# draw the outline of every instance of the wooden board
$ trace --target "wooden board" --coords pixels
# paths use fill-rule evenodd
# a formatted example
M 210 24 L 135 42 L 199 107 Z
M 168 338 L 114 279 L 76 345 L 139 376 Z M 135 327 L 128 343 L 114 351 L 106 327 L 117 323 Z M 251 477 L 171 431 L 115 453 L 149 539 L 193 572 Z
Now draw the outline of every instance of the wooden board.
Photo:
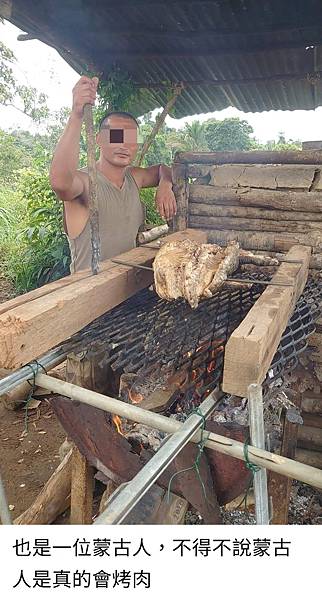
M 180 152 L 175 155 L 175 163 L 182 163 L 187 164 L 191 163 L 200 164 L 224 164 L 228 163 L 249 164 L 310 164 L 308 165 L 322 164 L 322 150 L 299 150 L 271 151 L 255 150 L 253 151 L 235 151 L 213 152 Z
M 196 183 L 189 185 L 189 203 L 199 203 L 226 206 L 243 206 L 290 211 L 304 211 L 321 213 L 322 207 L 322 193 L 318 191 L 302 191 L 254 189 L 246 188 L 230 188 L 216 187 L 208 185 L 201 185 Z
M 54 346 L 65 340 L 95 319 L 122 302 L 140 290 L 150 285 L 153 280 L 153 272 L 117 265 L 110 261 L 105 261 L 104 266 L 98 275 L 86 277 L 82 279 L 35 299 L 28 298 L 26 303 L 22 303 L 17 307 L 4 312 L 0 316 L 0 367 L 12 369 L 19 367 L 40 356 Z M 139 247 L 117 257 L 126 262 L 150 266 L 157 251 L 158 250 L 146 247 Z M 206 242 L 206 232 L 185 230 L 168 236 L 163 239 L 171 240 L 194 239 L 200 242 Z
M 315 222 L 305 221 L 301 222 L 297 221 L 289 221 L 286 223 L 282 220 L 275 220 L 255 218 L 251 219 L 245 219 L 238 217 L 228 217 L 200 216 L 190 215 L 188 222 L 189 226 L 198 228 L 222 230 L 228 230 L 230 229 L 243 231 L 248 230 L 254 231 L 289 232 L 304 234 L 308 232 L 319 232 L 322 236 L 322 222 Z
M 304 222 L 302 221 L 309 222 L 311 228 L 313 223 L 320 223 L 319 228 L 322 224 L 322 212 L 311 212 L 287 210 L 265 209 L 260 207 L 234 206 L 222 206 L 217 204 L 201 203 L 194 202 L 189 204 L 189 215 L 198 216 L 226 217 L 249 219 L 289 221 Z M 288 224 L 283 227 L 288 228 Z
M 320 233 L 312 232 L 305 234 L 301 233 L 277 232 L 264 232 L 248 230 L 244 231 L 238 230 L 218 230 L 208 229 L 208 239 L 209 243 L 215 243 L 221 245 L 227 245 L 229 241 L 237 240 L 242 248 L 248 250 L 259 250 L 263 251 L 270 250 L 284 253 L 290 250 L 293 245 L 304 245 L 309 244 L 312 248 L 313 254 L 320 254 L 322 250 L 322 236 Z
M 303 246 L 294 246 L 287 254 L 287 259 L 302 260 L 302 265 L 284 263 L 279 267 L 272 281 L 292 283 L 292 287 L 280 287 L 268 286 L 256 302 L 238 328 L 233 333 L 226 344 L 222 391 L 246 398 L 248 386 L 252 383 L 263 383 L 270 365 L 297 300 L 304 288 L 307 279 L 311 248 Z
M 211 172 L 210 185 L 226 187 L 245 187 L 271 189 L 271 190 L 288 188 L 295 189 L 309 190 L 312 186 L 316 175 L 320 173 L 318 166 L 312 165 L 271 165 L 231 164 L 224 164 L 226 165 L 213 166 Z

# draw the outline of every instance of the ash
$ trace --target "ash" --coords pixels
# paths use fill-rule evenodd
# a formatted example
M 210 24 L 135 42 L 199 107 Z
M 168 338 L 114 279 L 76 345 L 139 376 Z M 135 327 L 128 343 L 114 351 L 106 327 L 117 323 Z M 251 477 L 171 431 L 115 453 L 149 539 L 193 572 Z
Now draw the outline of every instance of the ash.
M 315 525 L 322 524 L 322 492 L 300 482 L 294 481 L 292 488 L 289 513 L 289 524 Z

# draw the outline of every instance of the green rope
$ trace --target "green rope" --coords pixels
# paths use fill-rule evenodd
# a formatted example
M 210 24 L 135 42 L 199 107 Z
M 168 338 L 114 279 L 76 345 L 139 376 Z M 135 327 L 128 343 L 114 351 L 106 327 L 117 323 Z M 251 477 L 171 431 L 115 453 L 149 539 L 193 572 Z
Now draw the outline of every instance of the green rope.
M 201 412 L 198 408 L 191 411 L 188 416 L 191 416 L 192 414 L 196 414 L 202 418 L 201 433 L 201 438 L 197 445 L 198 451 L 196 457 L 192 466 L 178 471 L 173 474 L 170 479 L 167 490 L 167 501 L 169 504 L 170 500 L 171 487 L 173 479 L 178 475 L 187 472 L 194 469 L 198 478 L 205 498 L 208 503 L 211 504 L 210 500 L 207 497 L 205 486 L 200 473 L 200 468 L 199 466 L 202 455 L 206 441 L 208 440 L 208 436 L 204 437 L 205 432 L 206 420 L 205 416 Z
M 249 492 L 253 484 L 254 477 L 255 473 L 262 469 L 250 461 L 248 453 L 248 448 L 250 440 L 249 436 L 245 441 L 244 444 L 243 448 L 244 458 L 246 466 L 251 472 L 251 478 L 247 488 L 244 496 L 241 501 L 236 507 L 237 510 L 244 502 L 245 504 L 245 512 L 248 513 L 247 504 L 247 500 Z
M 28 410 L 30 402 L 31 401 L 36 388 L 36 376 L 41 368 L 47 375 L 47 371 L 39 361 L 36 360 L 30 363 L 25 366 L 29 367 L 32 372 L 32 382 L 29 380 L 27 380 L 31 388 L 27 398 L 25 402 L 25 416 L 24 420 L 25 426 L 24 432 L 28 433 Z

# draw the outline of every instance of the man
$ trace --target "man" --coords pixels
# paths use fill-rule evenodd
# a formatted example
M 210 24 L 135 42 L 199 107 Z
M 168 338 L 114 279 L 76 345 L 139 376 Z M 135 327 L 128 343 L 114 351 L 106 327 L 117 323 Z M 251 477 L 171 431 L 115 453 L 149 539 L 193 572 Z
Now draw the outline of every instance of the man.
M 144 222 L 144 209 L 139 197 L 139 189 L 147 187 L 157 187 L 156 204 L 160 215 L 168 220 L 173 217 L 176 211 L 176 203 L 172 188 L 171 169 L 164 165 L 157 165 L 146 168 L 130 167 L 138 149 L 137 138 L 138 123 L 131 114 L 119 112 L 110 112 L 102 120 L 96 140 L 101 152 L 97 164 L 99 225 L 100 231 L 101 261 L 105 260 L 135 247 L 137 232 Z M 53 189 L 64 203 L 64 218 L 71 251 L 71 273 L 91 266 L 91 252 L 89 214 L 89 184 L 86 169 L 78 170 L 79 148 L 84 106 L 95 103 L 98 78 L 81 77 L 73 90 L 73 104 L 71 114 L 63 134 L 56 147 L 50 171 L 50 180 Z

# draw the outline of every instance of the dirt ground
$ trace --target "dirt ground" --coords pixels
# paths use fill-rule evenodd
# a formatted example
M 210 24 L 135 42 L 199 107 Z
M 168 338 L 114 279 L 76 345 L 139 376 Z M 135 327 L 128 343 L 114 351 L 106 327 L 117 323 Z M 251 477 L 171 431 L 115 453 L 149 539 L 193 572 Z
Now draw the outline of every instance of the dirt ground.
M 58 453 L 59 447 L 66 437 L 65 433 L 56 418 L 47 400 L 43 399 L 39 407 L 28 411 L 28 418 L 24 407 L 14 411 L 8 410 L 0 403 L 0 442 L 1 446 L 0 467 L 1 473 L 5 487 L 8 501 L 13 519 L 29 507 L 60 461 Z M 26 422 L 28 432 L 24 433 Z
M 44 397 L 38 407 L 28 411 L 28 418 L 24 407 L 14 411 L 8 409 L 0 402 L 0 468 L 13 520 L 29 507 L 60 461 L 58 453 L 58 449 L 66 437 L 65 433 L 56 418 L 47 400 Z M 15 296 L 13 288 L 9 281 L 4 278 L 0 271 L 0 304 Z M 27 423 L 27 433 L 24 432 Z

